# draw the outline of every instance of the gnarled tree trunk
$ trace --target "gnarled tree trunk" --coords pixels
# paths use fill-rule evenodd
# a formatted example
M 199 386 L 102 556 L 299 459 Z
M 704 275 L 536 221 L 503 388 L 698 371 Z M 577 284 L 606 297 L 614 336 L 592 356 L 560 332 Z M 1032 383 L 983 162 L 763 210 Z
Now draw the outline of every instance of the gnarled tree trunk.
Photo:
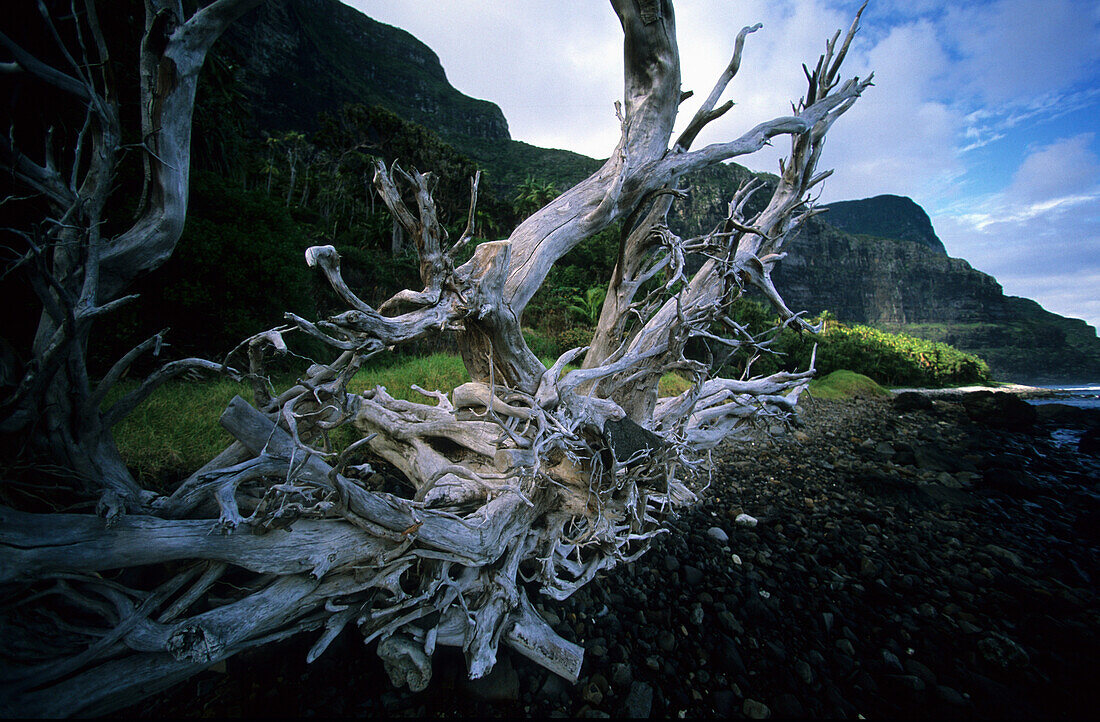
M 716 104 L 737 70 L 748 27 L 735 39 L 733 58 L 682 136 L 671 138 L 682 96 L 672 3 L 612 0 L 624 32 L 626 78 L 621 140 L 602 168 L 531 216 L 504 240 L 477 244 L 469 261 L 457 265 L 458 252 L 472 241 L 478 179 L 473 179 L 468 228 L 453 245 L 437 218 L 429 174 L 377 164 L 375 189 L 419 254 L 423 289 L 403 291 L 375 310 L 344 284 L 336 251 L 330 245 L 310 248 L 305 259 L 324 273 L 349 310 L 317 323 L 288 313 L 288 323 L 242 343 L 255 389 L 255 406 L 237 397 L 220 420 L 238 441 L 166 497 L 126 493 L 128 511 L 107 523 L 90 515 L 0 509 L 0 581 L 8 587 L 7 625 L 29 651 L 6 667 L 3 693 L 12 714 L 60 714 L 107 711 L 248 648 L 306 630 L 317 633 L 312 660 L 350 623 L 377 649 L 393 682 L 421 690 L 430 683 L 432 654 L 439 645 L 460 646 L 474 679 L 490 671 L 502 643 L 568 679 L 577 679 L 583 651 L 541 621 L 528 595 L 563 599 L 603 570 L 643 554 L 667 513 L 694 500 L 708 473 L 707 451 L 759 418 L 791 414 L 813 370 L 740 380 L 712 377 L 709 364 L 684 354 L 692 338 L 714 348 L 757 348 L 757 342 L 727 316 L 728 306 L 749 286 L 759 289 L 776 305 L 786 323 L 805 324 L 783 304 L 768 277 L 786 239 L 809 213 L 808 191 L 826 176 L 815 171 L 825 132 L 870 83 L 839 79 L 839 68 L 857 26 L 831 39 L 794 114 L 765 121 L 736 139 L 691 150 L 698 131 L 731 107 Z M 524 309 L 555 262 L 578 243 L 621 220 L 620 254 L 591 347 L 570 350 L 547 369 L 524 344 L 520 324 Z M 696 238 L 680 239 L 664 222 L 685 173 L 757 150 L 779 134 L 791 137 L 792 150 L 765 210 L 749 218 L 744 209 L 755 185 L 733 190 L 726 223 Z M 444 330 L 454 330 L 472 381 L 448 393 L 422 389 L 423 403 L 396 400 L 382 387 L 351 395 L 346 384 L 367 357 Z M 104 250 L 100 288 L 115 291 L 121 268 L 145 267 L 171 248 L 164 235 L 176 216 L 166 211 Z M 334 347 L 334 361 L 310 367 L 295 387 L 272 397 L 262 372 L 265 351 L 283 352 L 292 333 L 305 334 Z M 165 571 L 159 586 L 128 586 L 99 577 L 97 571 L 152 565 Z M 99 621 L 52 630 L 47 644 L 33 638 L 48 626 L 34 612 L 48 601 L 55 619 L 80 609 Z M 371 469 L 382 461 L 396 469 L 413 491 L 405 496 L 382 492 Z M 693 387 L 677 397 L 657 399 L 657 379 L 671 369 L 693 377 Z M 351 425 L 361 440 L 337 452 L 328 443 L 333 429 Z M 160 209 L 177 208 L 160 181 L 151 197 Z M 706 256 L 701 270 L 686 276 L 686 254 Z M 587 350 L 581 369 L 568 366 Z
M 41 304 L 40 322 L 24 369 L 14 392 L 0 400 L 0 431 L 26 436 L 51 459 L 75 474 L 87 491 L 100 494 L 101 504 L 112 517 L 125 509 L 143 510 L 153 497 L 132 479 L 115 447 L 110 429 L 167 379 L 190 369 L 220 370 L 222 365 L 191 358 L 166 366 L 105 412 L 100 409 L 112 388 L 138 357 L 159 348 L 161 336 L 147 340 L 122 357 L 98 384 L 88 377 L 86 360 L 92 325 L 101 317 L 137 297 L 122 295 L 134 278 L 159 266 L 170 257 L 183 231 L 187 208 L 190 165 L 191 120 L 199 74 L 209 49 L 230 23 L 261 0 L 216 0 L 186 19 L 173 1 L 149 0 L 138 62 L 141 89 L 141 153 L 146 172 L 144 203 L 131 227 L 114 237 L 103 237 L 100 230 L 109 217 L 120 214 L 114 194 L 123 136 L 118 68 L 100 24 L 96 2 L 86 0 L 61 22 L 62 13 L 40 2 L 44 23 L 57 43 L 56 60 L 66 64 L 57 67 L 31 53 L 10 36 L 0 32 L 0 45 L 13 60 L 9 69 L 29 76 L 70 98 L 85 114 L 80 133 L 64 139 L 72 150 L 68 159 L 56 158 L 52 125 L 42 161 L 15 144 L 15 131 L 0 138 L 0 163 L 15 181 L 47 201 L 50 216 L 33 232 L 6 231 L 21 236 L 26 249 L 14 267 L 22 267 Z

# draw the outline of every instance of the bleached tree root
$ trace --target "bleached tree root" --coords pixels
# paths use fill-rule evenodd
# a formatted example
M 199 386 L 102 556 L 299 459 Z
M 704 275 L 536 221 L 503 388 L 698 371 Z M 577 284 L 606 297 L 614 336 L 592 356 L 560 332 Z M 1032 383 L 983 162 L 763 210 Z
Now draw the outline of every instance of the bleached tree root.
M 350 621 L 377 650 L 393 680 L 419 690 L 430 682 L 432 653 L 440 644 L 464 648 L 472 678 L 489 673 L 500 642 L 571 681 L 579 675 L 583 649 L 559 637 L 538 615 L 527 596 L 532 589 L 561 600 L 605 569 L 640 554 L 665 513 L 695 497 L 668 469 L 681 463 L 676 446 L 624 451 L 638 458 L 617 461 L 612 442 L 577 423 L 577 413 L 551 413 L 516 395 L 493 405 L 489 387 L 470 383 L 450 395 L 430 394 L 434 405 L 393 400 L 382 388 L 336 401 L 307 380 L 316 410 L 343 406 L 362 431 L 371 433 L 371 450 L 423 484 L 409 499 L 370 489 L 361 477 L 344 475 L 265 414 L 238 397 L 228 407 L 221 422 L 235 437 L 249 459 L 220 469 L 207 469 L 157 505 L 168 517 L 180 509 L 220 509 L 221 518 L 179 519 L 129 513 L 113 523 L 83 514 L 35 514 L 0 508 L 0 584 L 24 586 L 24 596 L 7 600 L 10 619 L 34 630 L 35 601 L 44 597 L 98 614 L 100 622 L 71 632 L 92 644 L 67 667 L 87 667 L 80 675 L 60 681 L 62 667 L 9 664 L 3 673 L 3 693 L 11 709 L 30 714 L 89 713 L 164 687 L 242 650 L 302 631 L 323 630 L 309 658 L 316 658 Z M 100 577 L 97 572 L 158 566 L 179 570 L 162 586 L 144 593 Z M 243 591 L 215 606 L 211 601 L 224 576 L 252 573 Z M 488 415 L 491 404 L 500 423 L 459 419 L 468 415 Z M 318 415 L 300 405 L 297 419 Z M 518 425 L 511 434 L 504 417 Z

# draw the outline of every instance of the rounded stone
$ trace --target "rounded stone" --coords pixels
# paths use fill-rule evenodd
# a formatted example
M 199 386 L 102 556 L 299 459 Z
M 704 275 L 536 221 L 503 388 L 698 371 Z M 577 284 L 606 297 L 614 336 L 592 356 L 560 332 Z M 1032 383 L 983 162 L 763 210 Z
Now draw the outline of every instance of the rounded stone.
M 718 527 L 714 526 L 709 528 L 706 533 L 707 536 L 721 544 L 729 543 L 729 538 L 725 531 Z
M 749 698 L 744 700 L 742 707 L 742 711 L 749 719 L 768 719 L 771 715 L 771 710 L 767 705 L 754 699 Z
M 734 521 L 738 524 L 750 527 L 755 527 L 758 523 L 758 519 L 746 513 L 741 513 L 735 517 Z

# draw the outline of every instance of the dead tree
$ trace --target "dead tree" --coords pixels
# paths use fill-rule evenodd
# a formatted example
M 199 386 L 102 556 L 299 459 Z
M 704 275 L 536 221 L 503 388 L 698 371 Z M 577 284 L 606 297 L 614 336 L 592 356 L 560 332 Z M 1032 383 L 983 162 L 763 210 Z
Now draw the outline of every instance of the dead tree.
M 624 31 L 625 99 L 618 107 L 622 137 L 604 167 L 525 220 L 504 240 L 479 244 L 465 264 L 456 259 L 473 238 L 478 179 L 472 181 L 469 224 L 453 244 L 437 219 L 431 174 L 376 164 L 375 189 L 419 253 L 423 289 L 402 291 L 376 309 L 361 300 L 341 277 L 340 258 L 330 245 L 310 248 L 305 260 L 324 274 L 349 310 L 319 322 L 287 314 L 286 324 L 249 339 L 239 348 L 255 390 L 253 404 L 237 397 L 220 420 L 238 441 L 164 497 L 141 492 L 120 465 L 111 476 L 91 466 L 83 475 L 119 498 L 108 517 L 0 508 L 0 574 L 11 647 L 0 696 L 20 714 L 94 713 L 129 703 L 246 649 L 309 630 L 318 635 L 308 659 L 315 659 L 349 623 L 376 647 L 394 684 L 422 690 L 430 683 L 432 654 L 441 644 L 462 647 L 473 679 L 491 670 L 501 643 L 568 679 L 577 679 L 583 651 L 542 622 L 529 593 L 562 600 L 602 571 L 642 555 L 670 512 L 693 501 L 707 480 L 710 448 L 739 436 L 757 419 L 790 415 L 814 370 L 735 380 L 711 375 L 720 350 L 761 346 L 728 316 L 729 305 L 748 287 L 764 293 L 788 324 L 807 325 L 786 307 L 769 278 L 785 242 L 810 213 L 810 191 L 829 174 L 815 171 L 826 131 L 871 82 L 840 77 L 840 67 L 858 26 L 833 36 L 813 70 L 806 68 L 808 90 L 789 115 L 762 122 L 736 139 L 692 150 L 698 131 L 730 108 L 717 102 L 738 69 L 749 26 L 735 39 L 732 59 L 680 138 L 671 135 L 683 100 L 671 2 L 611 0 Z M 592 343 L 564 354 L 547 369 L 526 346 L 519 326 L 524 309 L 555 262 L 574 246 L 617 221 L 622 225 L 618 260 Z M 684 174 L 758 150 L 780 134 L 791 138 L 791 152 L 762 212 L 748 214 L 748 200 L 763 184 L 732 190 L 726 222 L 702 235 L 681 239 L 664 222 Z M 351 395 L 346 384 L 367 357 L 446 330 L 455 331 L 472 381 L 448 393 L 421 389 L 422 404 L 395 399 L 382 387 Z M 120 268 L 136 270 L 171 244 L 153 242 L 160 226 L 146 224 L 118 242 L 84 245 L 103 259 L 93 303 L 122 287 Z M 312 365 L 292 388 L 277 394 L 264 379 L 264 353 L 285 351 L 294 334 L 317 338 L 334 349 L 335 360 Z M 657 381 L 671 369 L 690 377 L 694 386 L 674 398 L 657 398 Z M 408 482 L 410 494 L 383 493 L 373 472 L 384 463 Z M 331 446 L 332 432 L 350 425 L 360 438 L 342 449 Z M 50 315 L 64 339 L 72 325 L 63 309 Z M 47 165 L 23 172 L 47 191 Z M 689 253 L 707 259 L 696 273 L 686 273 Z M 100 572 L 137 568 L 146 574 L 101 576 Z M 231 4 L 220 0 L 188 22 Z M 95 454 L 75 442 L 69 456 Z M 36 245 L 29 263 L 46 251 Z
M 158 348 L 161 336 L 146 340 L 124 356 L 98 382 L 89 377 L 85 358 L 94 321 L 137 297 L 124 295 L 126 287 L 138 276 L 156 268 L 169 258 L 181 236 L 187 208 L 192 113 L 199 72 L 209 49 L 229 24 L 260 0 L 216 0 L 188 18 L 180 17 L 182 6 L 170 0 L 149 1 L 139 56 L 141 131 L 139 147 L 124 149 L 117 61 L 101 28 L 95 1 L 76 2 L 63 22 L 40 0 L 43 22 L 57 45 L 53 55 L 64 64 L 53 65 L 22 47 L 18 40 L 0 32 L 0 48 L 9 56 L 8 70 L 30 76 L 63 95 L 84 111 L 80 132 L 65 139 L 56 138 L 52 125 L 41 154 L 19 147 L 14 128 L 0 136 L 0 165 L 25 189 L 41 197 L 48 207 L 48 217 L 32 231 L 6 229 L 24 242 L 20 257 L 7 273 L 24 273 L 41 303 L 40 321 L 25 365 L 18 373 L 14 392 L 0 401 L 0 431 L 26 436 L 55 463 L 72 473 L 85 492 L 96 494 L 109 516 L 147 509 L 153 495 L 135 483 L 116 450 L 110 429 L 167 379 L 190 369 L 220 370 L 220 365 L 198 359 L 184 359 L 164 368 L 104 412 L 100 409 L 112 388 L 137 358 Z M 117 220 L 119 199 L 112 196 L 123 151 L 141 153 L 146 173 L 144 204 L 132 225 L 111 238 L 101 235 L 105 221 Z M 59 146 L 68 151 L 68 158 L 59 156 Z

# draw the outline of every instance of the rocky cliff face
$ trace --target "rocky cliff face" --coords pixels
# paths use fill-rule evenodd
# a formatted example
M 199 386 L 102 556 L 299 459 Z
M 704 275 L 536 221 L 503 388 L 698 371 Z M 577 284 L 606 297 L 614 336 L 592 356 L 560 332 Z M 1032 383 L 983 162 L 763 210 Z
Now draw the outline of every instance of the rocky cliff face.
M 501 110 L 493 103 L 467 97 L 451 86 L 435 52 L 405 31 L 382 24 L 335 0 L 269 0 L 234 24 L 216 47 L 238 66 L 240 81 L 261 129 L 315 131 L 319 111 L 335 111 L 348 102 L 378 105 L 432 129 L 443 136 L 509 140 L 508 125 Z
M 829 215 L 812 219 L 787 249 L 790 253 L 773 275 L 777 286 L 791 306 L 816 311 L 828 309 L 840 319 L 872 324 L 965 323 L 1008 320 L 1004 307 L 1002 287 L 990 276 L 975 270 L 964 260 L 951 258 L 917 242 L 855 235 L 841 231 L 819 219 Z
M 868 236 L 868 228 L 848 219 L 848 227 L 860 235 L 839 230 L 823 221 L 835 218 L 831 213 L 812 219 L 787 249 L 790 255 L 780 263 L 772 277 L 790 307 L 815 314 L 827 309 L 840 319 L 945 342 L 983 357 L 998 377 L 1031 382 L 1094 381 L 1100 368 L 1100 342 L 1094 329 L 1081 320 L 1067 318 L 1048 312 L 1032 300 L 1004 295 L 1003 290 L 993 277 L 972 268 L 966 261 L 950 257 L 918 239 L 904 240 Z M 849 219 L 861 217 L 854 212 Z

